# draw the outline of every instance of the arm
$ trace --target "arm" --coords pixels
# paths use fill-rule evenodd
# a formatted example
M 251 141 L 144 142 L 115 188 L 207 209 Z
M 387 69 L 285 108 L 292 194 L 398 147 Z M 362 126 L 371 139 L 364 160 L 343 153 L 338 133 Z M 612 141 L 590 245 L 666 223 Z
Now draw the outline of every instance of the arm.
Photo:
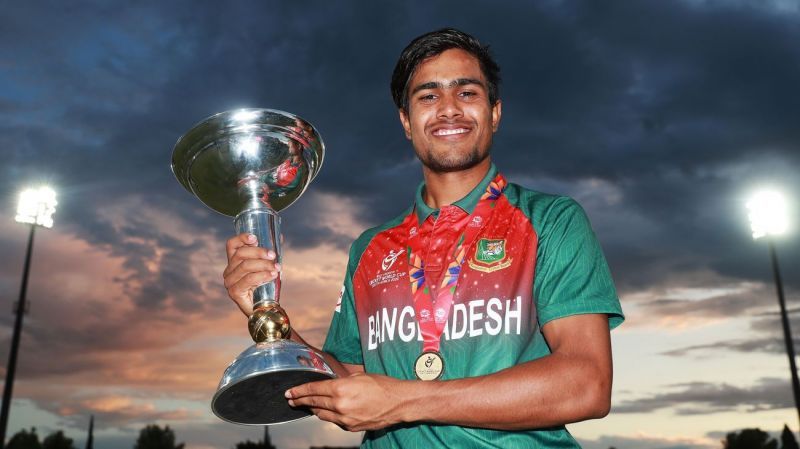
M 275 262 L 275 253 L 259 246 L 255 236 L 248 233 L 243 233 L 229 239 L 226 243 L 226 251 L 228 263 L 223 273 L 224 284 L 229 296 L 246 316 L 250 316 L 253 311 L 253 291 L 259 286 L 276 278 L 281 268 L 279 264 Z M 345 377 L 357 373 L 364 373 L 363 365 L 341 363 L 332 356 L 308 344 L 299 334 L 296 330 L 292 329 L 290 339 L 310 347 L 321 354 L 333 371 L 340 377 Z
M 322 419 L 333 422 L 353 431 L 377 429 L 400 423 L 421 421 L 506 430 L 540 428 L 606 416 L 610 407 L 612 372 L 610 340 L 607 315 L 601 314 L 587 314 L 562 318 L 547 323 L 542 330 L 553 352 L 549 356 L 512 367 L 490 375 L 439 382 L 403 381 L 383 376 L 361 374 L 345 378 L 306 384 L 291 389 L 287 394 L 292 406 L 308 406 Z

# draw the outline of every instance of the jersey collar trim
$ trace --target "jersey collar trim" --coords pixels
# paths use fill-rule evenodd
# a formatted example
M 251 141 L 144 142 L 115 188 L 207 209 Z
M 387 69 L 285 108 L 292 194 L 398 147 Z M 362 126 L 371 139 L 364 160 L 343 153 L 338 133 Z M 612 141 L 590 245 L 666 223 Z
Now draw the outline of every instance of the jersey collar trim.
M 468 194 L 459 200 L 452 204 L 458 207 L 468 214 L 472 214 L 477 204 L 490 182 L 494 179 L 497 174 L 497 169 L 493 162 L 487 173 L 480 183 Z M 423 181 L 417 188 L 415 199 L 415 209 L 417 216 L 419 226 L 431 215 L 438 217 L 439 209 L 433 209 L 426 204 L 423 198 L 424 189 L 425 185 Z

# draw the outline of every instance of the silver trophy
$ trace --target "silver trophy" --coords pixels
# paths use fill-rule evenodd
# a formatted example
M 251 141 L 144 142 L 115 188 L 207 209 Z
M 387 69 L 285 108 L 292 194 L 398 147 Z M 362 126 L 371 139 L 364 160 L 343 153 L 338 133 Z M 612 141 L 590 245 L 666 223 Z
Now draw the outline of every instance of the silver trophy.
M 257 236 L 259 246 L 273 250 L 281 262 L 280 237 L 280 218 L 277 213 L 297 200 L 318 172 L 324 156 L 324 145 L 318 133 L 307 121 L 287 112 L 265 109 L 241 109 L 217 114 L 197 124 L 178 140 L 173 150 L 172 169 L 179 182 L 207 206 L 220 213 L 234 218 L 236 233 L 248 232 Z M 299 384 L 336 377 L 319 353 L 306 346 L 289 340 L 290 328 L 288 316 L 279 303 L 281 282 L 279 274 L 277 279 L 259 287 L 253 292 L 254 310 L 248 321 L 248 328 L 255 343 L 239 355 L 226 369 L 211 403 L 212 411 L 221 419 L 238 424 L 265 425 L 284 423 L 307 417 L 311 414 L 307 409 L 289 407 L 284 395 L 285 390 Z

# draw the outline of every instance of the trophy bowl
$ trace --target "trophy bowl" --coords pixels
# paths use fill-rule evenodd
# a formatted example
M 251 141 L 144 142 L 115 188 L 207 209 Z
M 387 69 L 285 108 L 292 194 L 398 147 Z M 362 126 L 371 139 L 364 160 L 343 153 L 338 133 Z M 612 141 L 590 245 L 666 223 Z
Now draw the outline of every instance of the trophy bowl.
M 259 246 L 275 251 L 277 263 L 282 261 L 280 243 L 280 219 L 278 212 L 298 199 L 319 171 L 324 155 L 324 145 L 316 129 L 302 118 L 286 112 L 268 109 L 238 109 L 213 115 L 193 127 L 177 141 L 172 154 L 172 170 L 179 182 L 209 208 L 234 219 L 236 233 L 248 232 L 255 235 Z M 316 350 L 289 339 L 291 330 L 288 316 L 280 305 L 281 278 L 279 272 L 277 279 L 256 288 L 253 293 L 254 311 L 248 320 L 248 327 L 255 344 L 244 351 L 226 368 L 211 405 L 212 411 L 221 419 L 233 423 L 251 425 L 268 425 L 288 422 L 311 416 L 309 409 L 289 407 L 283 393 L 289 388 L 308 382 L 333 378 L 335 374 Z

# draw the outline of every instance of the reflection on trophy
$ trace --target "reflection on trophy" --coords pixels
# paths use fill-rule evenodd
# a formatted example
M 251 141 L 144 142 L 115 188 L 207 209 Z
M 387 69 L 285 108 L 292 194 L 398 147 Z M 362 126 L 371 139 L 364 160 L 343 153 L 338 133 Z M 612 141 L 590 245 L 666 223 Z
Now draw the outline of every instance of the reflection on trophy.
M 276 262 L 281 262 L 280 239 L 280 219 L 277 212 L 289 206 L 300 196 L 319 171 L 324 156 L 324 146 L 318 133 L 309 123 L 290 113 L 266 109 L 241 109 L 217 114 L 196 125 L 177 141 L 172 156 L 172 170 L 181 184 L 211 209 L 234 218 L 236 233 L 249 232 L 257 237 L 258 245 L 276 252 Z M 279 303 L 281 284 L 279 272 L 278 278 L 254 290 L 254 311 L 248 322 L 249 331 L 255 343 L 239 355 L 226 369 L 212 402 L 212 411 L 221 419 L 238 424 L 267 425 L 293 421 L 311 415 L 307 409 L 289 407 L 284 396 L 284 390 L 303 383 L 336 377 L 318 353 L 304 345 L 288 340 L 290 329 L 288 316 Z

